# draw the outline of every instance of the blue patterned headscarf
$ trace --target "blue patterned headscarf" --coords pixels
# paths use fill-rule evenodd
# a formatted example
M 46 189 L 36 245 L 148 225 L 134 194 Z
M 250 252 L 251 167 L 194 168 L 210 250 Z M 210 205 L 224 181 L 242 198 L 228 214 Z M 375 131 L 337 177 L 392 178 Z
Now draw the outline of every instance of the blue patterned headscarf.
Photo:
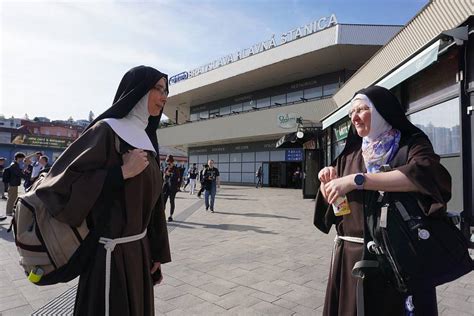
M 398 151 L 401 134 L 399 130 L 392 127 L 379 113 L 369 98 L 363 94 L 358 94 L 352 99 L 351 104 L 352 104 L 357 100 L 363 101 L 369 108 L 371 113 L 371 125 L 369 134 L 362 139 L 362 153 L 365 165 L 368 173 L 377 173 L 382 165 L 386 164 L 391 161 L 396 152 Z

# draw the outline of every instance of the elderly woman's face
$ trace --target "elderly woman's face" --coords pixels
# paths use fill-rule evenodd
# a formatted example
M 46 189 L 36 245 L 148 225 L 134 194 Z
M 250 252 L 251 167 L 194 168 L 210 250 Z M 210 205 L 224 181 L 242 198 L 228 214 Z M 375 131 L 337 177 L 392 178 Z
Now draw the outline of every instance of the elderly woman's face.
M 370 131 L 371 119 L 371 112 L 369 106 L 362 100 L 355 100 L 350 112 L 351 121 L 360 137 L 364 137 L 368 135 Z
M 166 78 L 161 78 L 151 89 L 149 94 L 148 101 L 148 111 L 151 116 L 158 116 L 165 105 L 166 104 L 168 92 L 166 90 Z

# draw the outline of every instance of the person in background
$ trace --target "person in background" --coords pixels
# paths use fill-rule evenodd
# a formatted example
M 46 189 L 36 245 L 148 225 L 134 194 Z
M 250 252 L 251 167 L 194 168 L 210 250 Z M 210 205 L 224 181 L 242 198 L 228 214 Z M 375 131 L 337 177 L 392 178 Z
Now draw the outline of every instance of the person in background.
M 6 216 L 13 216 L 13 211 L 14 203 L 18 196 L 18 188 L 21 184 L 21 180 L 25 178 L 25 174 L 23 172 L 23 167 L 25 156 L 25 154 L 21 152 L 17 152 L 14 157 L 14 161 L 10 165 L 8 168 L 8 196 L 6 210 Z
M 193 163 L 192 167 L 189 169 L 188 176 L 188 180 L 190 184 L 190 194 L 193 196 L 196 185 L 196 180 L 198 175 L 198 171 L 196 165 L 196 163 Z
M 208 164 L 203 164 L 203 166 L 200 172 L 199 173 L 199 180 L 201 185 L 200 189 L 197 194 L 197 197 L 200 198 L 201 198 L 201 195 L 205 188 L 204 185 L 204 173 L 208 167 Z
M 208 161 L 208 168 L 206 168 L 203 174 L 205 191 L 205 200 L 206 212 L 210 208 L 210 212 L 214 213 L 214 206 L 216 191 L 220 187 L 220 183 L 219 170 L 214 166 L 214 162 L 212 159 Z
M 257 169 L 256 175 L 257 181 L 256 188 L 260 187 L 258 186 L 262 187 L 262 183 L 263 173 L 262 166 L 259 166 L 258 171 Z
M 179 188 L 181 177 L 179 168 L 174 165 L 174 158 L 171 154 L 166 157 L 167 166 L 164 173 L 164 184 L 163 188 L 164 198 L 164 205 L 166 210 L 166 204 L 169 197 L 170 203 L 170 216 L 168 217 L 168 221 L 171 222 L 173 221 L 173 216 L 175 208 L 175 198 Z
M 294 186 L 295 189 L 299 189 L 301 188 L 302 180 L 302 173 L 299 166 L 294 172 L 292 176 L 293 180 Z
M 41 156 L 38 162 L 38 166 L 39 166 L 37 173 L 36 172 L 34 167 L 33 166 L 33 171 L 31 179 L 31 184 L 32 184 L 38 179 L 40 174 L 44 173 L 49 171 L 50 167 L 51 167 L 49 163 L 48 164 L 49 158 L 46 156 Z M 36 175 L 34 178 L 33 175 Z
M 0 181 L 0 191 L 1 199 L 6 200 L 7 198 L 5 195 L 6 190 L 5 188 L 5 184 L 3 181 L 3 172 L 5 168 L 5 166 L 6 158 L 2 157 L 0 157 Z

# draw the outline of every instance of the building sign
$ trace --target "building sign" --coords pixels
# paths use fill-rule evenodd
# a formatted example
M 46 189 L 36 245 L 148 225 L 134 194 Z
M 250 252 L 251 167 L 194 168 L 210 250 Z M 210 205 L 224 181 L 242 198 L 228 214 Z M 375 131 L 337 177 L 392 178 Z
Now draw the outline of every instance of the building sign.
M 192 78 L 215 69 L 240 60 L 290 42 L 307 36 L 320 31 L 337 24 L 337 20 L 335 14 L 332 14 L 327 17 L 322 17 L 308 24 L 298 27 L 280 35 L 278 39 L 274 35 L 269 39 L 256 44 L 248 48 L 243 49 L 237 52 L 230 54 L 194 69 L 179 74 L 170 78 L 170 85 L 186 79 Z
M 299 116 L 295 113 L 278 113 L 277 116 L 277 124 L 282 128 L 288 129 L 295 128 L 297 125 L 297 119 Z
M 54 148 L 65 148 L 71 144 L 72 140 L 52 138 L 51 137 L 33 136 L 20 134 L 15 136 L 14 136 L 11 142 L 12 144 L 27 145 L 43 147 Z
M 182 73 L 172 76 L 169 80 L 169 84 L 174 84 L 180 81 L 188 79 L 188 72 L 182 72 Z
M 351 121 L 347 121 L 342 124 L 334 128 L 335 133 L 336 141 L 339 141 L 344 139 L 347 138 L 348 133 L 351 125 Z
M 302 161 L 303 159 L 303 151 L 301 148 L 298 148 L 294 149 L 286 149 L 285 154 L 285 161 Z

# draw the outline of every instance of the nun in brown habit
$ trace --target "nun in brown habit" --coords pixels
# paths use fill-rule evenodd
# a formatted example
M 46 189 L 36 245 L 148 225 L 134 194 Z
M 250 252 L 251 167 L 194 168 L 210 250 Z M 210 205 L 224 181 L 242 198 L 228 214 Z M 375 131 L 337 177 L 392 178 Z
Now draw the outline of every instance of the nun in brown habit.
M 357 279 L 351 273 L 355 263 L 361 259 L 363 252 L 364 222 L 363 209 L 364 193 L 370 191 L 403 192 L 415 192 L 419 203 L 425 213 L 430 216 L 437 216 L 446 212 L 446 205 L 451 197 L 451 177 L 445 168 L 441 165 L 439 156 L 435 154 L 428 138 L 421 130 L 408 121 L 398 100 L 389 90 L 374 85 L 357 93 L 351 102 L 350 116 L 352 125 L 344 149 L 331 166 L 323 168 L 318 175 L 321 184 L 316 199 L 314 225 L 326 234 L 334 224 L 338 236 L 335 242 L 327 288 L 323 315 L 357 316 L 356 289 Z M 414 311 L 414 315 L 437 315 L 437 305 L 435 288 L 426 288 L 409 296 L 400 294 L 381 274 L 365 278 L 363 283 L 365 316 L 378 315 L 404 315 Z M 389 172 L 379 173 L 380 166 L 391 161 L 398 149 L 410 142 L 407 164 Z M 335 202 L 336 197 L 347 196 L 351 211 L 349 215 L 335 216 L 331 204 Z
M 88 261 L 83 263 L 75 304 L 75 315 L 154 315 L 153 285 L 161 282 L 161 264 L 171 261 L 167 230 L 162 199 L 162 177 L 159 165 L 159 152 L 156 132 L 168 93 L 167 75 L 150 67 L 138 66 L 127 72 L 120 83 L 112 106 L 90 124 L 82 135 L 64 151 L 52 167 L 45 180 L 37 190 L 38 195 L 55 218 L 72 226 L 79 226 L 85 219 L 91 231 L 101 231 L 100 240 L 94 244 Z

